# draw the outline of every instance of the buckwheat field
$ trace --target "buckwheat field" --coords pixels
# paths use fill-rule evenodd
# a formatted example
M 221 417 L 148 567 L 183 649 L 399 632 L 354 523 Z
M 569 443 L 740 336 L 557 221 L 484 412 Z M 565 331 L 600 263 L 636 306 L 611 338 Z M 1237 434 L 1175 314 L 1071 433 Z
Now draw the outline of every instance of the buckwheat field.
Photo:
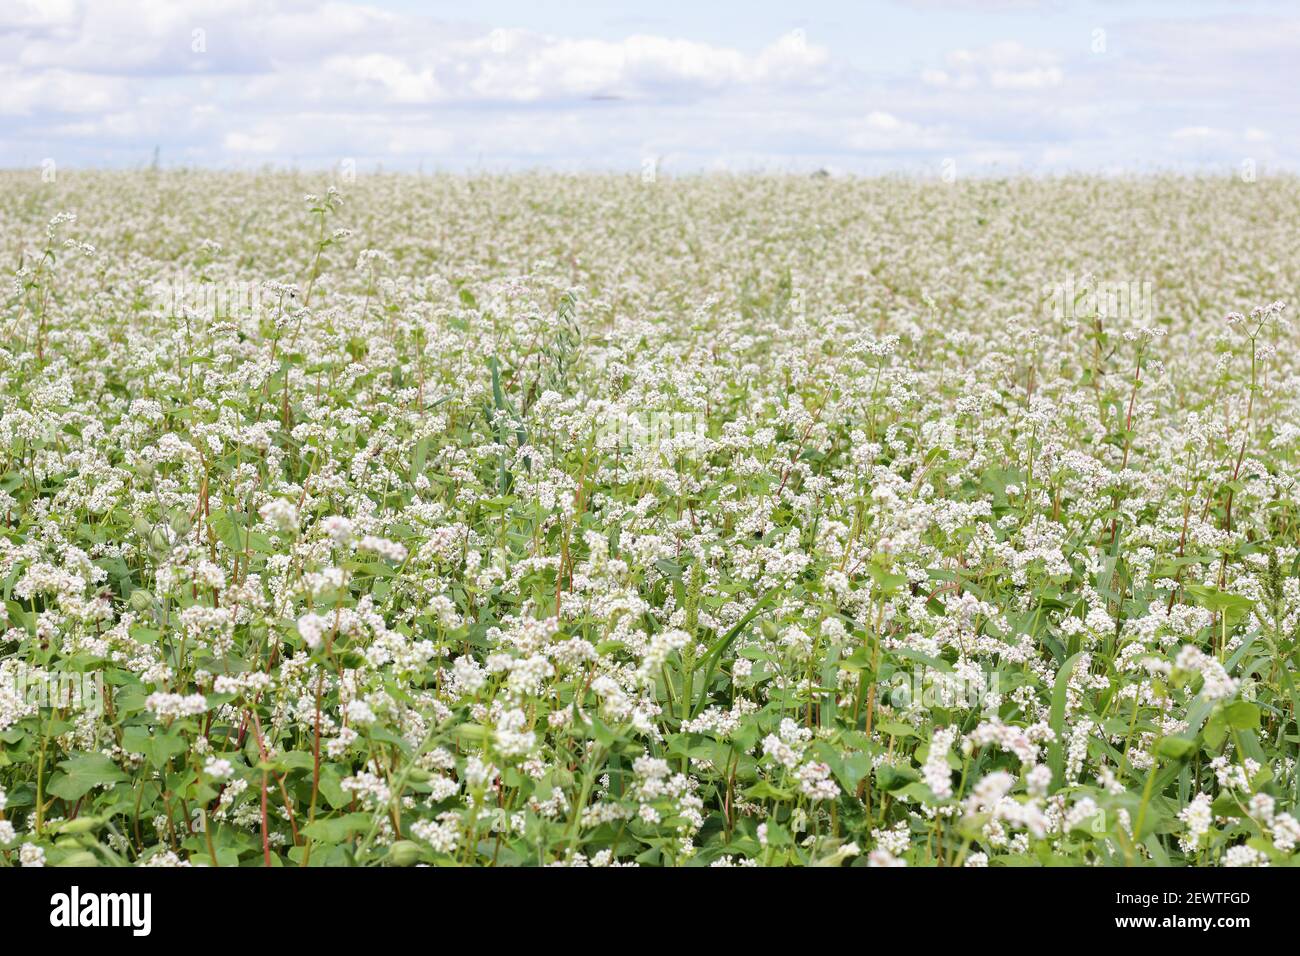
M 1287 865 L 1297 858 L 1300 610 L 1300 363 L 1286 305 L 1300 289 L 1300 179 L 1171 176 L 937 181 L 782 176 L 444 175 L 139 172 L 0 173 L 4 337 L 0 338 L 0 858 L 6 865 L 764 866 Z

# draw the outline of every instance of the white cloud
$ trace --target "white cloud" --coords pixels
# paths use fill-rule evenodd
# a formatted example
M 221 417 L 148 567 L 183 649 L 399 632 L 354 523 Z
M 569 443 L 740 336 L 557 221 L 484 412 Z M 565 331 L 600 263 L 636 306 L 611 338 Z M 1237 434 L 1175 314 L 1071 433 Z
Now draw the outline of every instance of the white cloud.
M 768 168 L 917 169 L 954 156 L 965 170 L 1016 163 L 1040 167 L 1236 163 L 1248 152 L 1263 163 L 1296 165 L 1300 139 L 1280 92 L 1299 83 L 1300 18 L 1194 18 L 1138 19 L 1117 5 L 1097 9 L 1109 41 L 1105 56 L 1090 55 L 1091 21 L 1059 49 L 1046 47 L 1039 13 L 1016 12 L 1017 4 L 917 0 L 916 6 L 980 13 L 978 34 L 1004 40 L 888 58 L 896 39 L 883 12 L 871 45 L 860 50 L 822 26 L 804 31 L 774 28 L 767 42 L 728 42 L 696 36 L 680 16 L 638 21 L 634 32 L 525 29 L 513 24 L 453 22 L 334 0 L 0 0 L 0 165 L 30 164 L 52 155 L 64 162 L 141 162 L 159 145 L 165 161 L 329 165 L 344 157 L 391 166 L 598 166 L 637 169 L 644 155 L 662 155 L 679 169 L 751 163 Z
M 975 49 L 959 49 L 951 51 L 945 56 L 945 69 L 929 68 L 922 70 L 921 79 L 924 84 L 945 89 L 970 90 L 986 85 L 999 90 L 1037 90 L 1059 86 L 1064 78 L 1057 56 L 1049 52 L 1028 48 L 1016 41 L 1008 40 Z
M 40 33 L 53 28 L 65 27 L 74 23 L 78 13 L 78 6 L 75 0 L 8 0 L 0 9 L 0 33 L 22 30 Z
M 431 103 L 444 99 L 444 90 L 431 68 L 416 69 L 398 57 L 381 53 L 372 53 L 359 56 L 338 56 L 325 59 L 324 72 L 332 77 L 353 83 L 353 93 L 359 98 L 379 97 L 393 103 Z
M 10 67 L 0 66 L 0 116 L 18 117 L 39 114 L 81 114 L 102 112 L 121 106 L 129 101 L 127 85 L 121 79 L 62 69 L 50 69 L 35 75 Z
M 1016 90 L 1036 90 L 1059 86 L 1063 78 L 1063 72 L 1058 67 L 1041 67 L 1024 70 L 992 70 L 989 76 L 989 82 L 995 89 Z
M 537 103 L 597 97 L 643 99 L 657 96 L 700 97 L 743 86 L 799 86 L 816 81 L 828 54 L 791 33 L 750 57 L 734 49 L 692 41 L 649 35 L 634 35 L 620 41 L 543 36 L 522 31 L 496 31 L 466 40 L 453 40 L 409 54 L 377 53 L 332 57 L 325 62 L 325 74 L 357 83 L 353 92 L 401 103 L 461 103 L 490 102 Z
M 642 34 L 614 40 L 551 36 L 523 30 L 455 25 L 343 3 L 314 4 L 306 0 L 204 0 L 187 4 L 99 0 L 86 6 L 29 4 L 0 15 L 0 46 L 17 50 L 16 60 L 32 79 L 51 69 L 75 69 L 112 76 L 184 76 L 194 74 L 277 77 L 290 87 L 301 83 L 322 84 L 335 95 L 353 95 L 406 104 L 484 101 L 536 102 L 596 95 L 646 95 L 659 91 L 702 95 L 736 85 L 801 84 L 813 81 L 829 55 L 794 30 L 755 54 L 686 39 Z M 52 32 L 39 29 L 49 22 L 63 28 Z
M 903 125 L 901 121 L 896 117 L 889 113 L 881 111 L 874 111 L 866 117 L 867 125 L 875 129 L 892 132 L 900 129 Z
M 226 134 L 223 138 L 223 146 L 234 153 L 243 154 L 247 153 L 260 154 L 268 154 L 274 152 L 280 145 L 279 137 L 271 132 L 249 133 L 233 131 Z

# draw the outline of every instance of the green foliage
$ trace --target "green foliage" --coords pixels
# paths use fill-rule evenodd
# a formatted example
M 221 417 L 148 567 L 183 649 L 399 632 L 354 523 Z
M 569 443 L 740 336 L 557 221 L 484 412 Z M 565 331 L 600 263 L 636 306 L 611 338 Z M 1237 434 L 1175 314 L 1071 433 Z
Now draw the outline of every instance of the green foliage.
M 302 176 L 177 174 L 63 175 L 48 188 L 0 173 L 0 229 L 16 246 L 0 353 L 0 864 L 290 866 L 1291 864 L 1300 839 L 1296 662 L 1300 643 L 1295 336 L 1277 305 L 1219 321 L 1245 297 L 1300 285 L 1289 225 L 1300 205 L 1297 181 L 1274 177 L 1244 194 L 1215 179 L 995 181 L 936 189 L 911 181 L 699 177 L 648 187 L 621 177 L 362 177 L 345 195 Z M 1070 295 L 1043 291 L 1083 266 L 1155 287 L 1144 307 L 1116 309 L 1081 279 Z M 1182 225 L 1132 243 L 1117 207 Z

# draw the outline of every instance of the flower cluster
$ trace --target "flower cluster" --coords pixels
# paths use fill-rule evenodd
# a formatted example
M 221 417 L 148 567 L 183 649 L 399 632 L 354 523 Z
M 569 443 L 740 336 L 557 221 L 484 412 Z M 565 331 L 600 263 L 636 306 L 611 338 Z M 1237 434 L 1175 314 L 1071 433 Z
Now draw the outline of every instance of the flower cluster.
M 1300 851 L 1295 710 L 1300 624 L 1300 353 L 1281 294 L 1300 288 L 1297 179 L 989 180 L 945 187 L 895 180 L 704 176 L 645 186 L 628 177 L 362 177 L 343 192 L 311 175 L 154 172 L 61 174 L 56 185 L 0 173 L 0 228 L 10 251 L 0 368 L 0 860 L 5 865 L 1001 865 L 1015 863 L 1282 865 Z M 1142 310 L 1108 310 L 1086 296 L 1045 309 L 1043 295 L 1077 267 L 1116 287 L 1142 289 Z M 158 283 L 258 293 L 157 297 Z M 88 674 L 95 694 L 38 693 Z

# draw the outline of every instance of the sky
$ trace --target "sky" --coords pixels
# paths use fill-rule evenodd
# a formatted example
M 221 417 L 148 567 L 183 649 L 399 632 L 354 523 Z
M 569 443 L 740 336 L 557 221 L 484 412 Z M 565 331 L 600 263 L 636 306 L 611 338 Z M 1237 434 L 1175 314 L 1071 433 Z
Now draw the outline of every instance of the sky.
M 1300 6 L 1289 0 L 798 0 L 652 0 L 475 0 L 471 3 L 406 0 L 0 0 L 0 167 L 139 167 L 157 160 L 167 166 L 445 170 L 590 169 L 665 173 L 724 170 L 938 173 L 1237 171 L 1254 175 L 1300 168 Z

